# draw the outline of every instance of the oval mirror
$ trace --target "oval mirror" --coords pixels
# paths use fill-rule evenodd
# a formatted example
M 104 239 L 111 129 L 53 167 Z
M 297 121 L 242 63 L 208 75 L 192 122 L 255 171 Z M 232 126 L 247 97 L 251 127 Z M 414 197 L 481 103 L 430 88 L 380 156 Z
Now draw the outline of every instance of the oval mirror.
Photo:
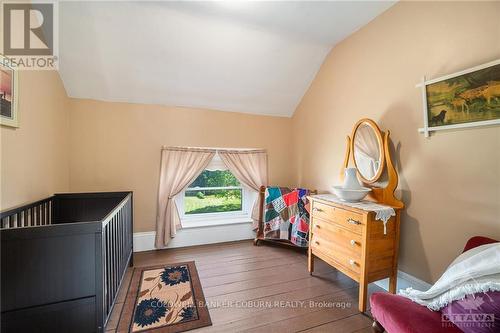
M 372 121 L 367 119 L 361 121 L 356 124 L 353 134 L 353 142 L 352 147 L 354 163 L 362 180 L 367 183 L 372 183 L 378 180 L 382 173 L 384 165 L 383 141 L 381 132 L 377 125 Z

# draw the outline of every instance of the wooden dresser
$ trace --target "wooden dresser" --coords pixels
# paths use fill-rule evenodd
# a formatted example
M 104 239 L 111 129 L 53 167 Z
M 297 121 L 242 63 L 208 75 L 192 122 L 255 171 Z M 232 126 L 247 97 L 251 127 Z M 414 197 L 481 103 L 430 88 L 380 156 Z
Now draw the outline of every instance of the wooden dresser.
M 341 171 L 341 181 L 344 176 L 344 170 L 354 163 L 357 177 L 363 186 L 371 189 L 366 200 L 383 206 L 368 204 L 357 204 L 355 208 L 332 195 L 324 195 L 310 196 L 311 208 L 309 242 L 309 262 L 308 267 L 311 275 L 314 269 L 314 257 L 320 258 L 359 283 L 359 310 L 364 312 L 366 308 L 368 283 L 389 277 L 389 291 L 395 294 L 397 279 L 397 267 L 400 229 L 400 214 L 405 205 L 393 195 L 398 184 L 398 175 L 391 158 L 389 131 L 383 132 L 373 120 L 361 119 L 355 124 L 351 136 L 347 138 L 346 152 Z M 377 219 L 373 208 L 383 212 L 385 208 L 394 209 L 395 216 L 387 220 L 385 231 L 383 222 Z
M 385 278 L 390 278 L 389 291 L 394 293 L 396 289 L 398 248 L 399 240 L 399 209 L 395 209 L 397 215 L 390 218 L 386 225 L 386 234 L 384 234 L 384 227 L 382 221 L 375 220 L 375 213 L 362 210 L 317 197 L 309 197 L 312 206 L 310 222 L 309 273 L 314 271 L 314 257 L 318 257 L 359 283 L 359 310 L 363 312 L 366 310 L 367 293 L 367 284 Z

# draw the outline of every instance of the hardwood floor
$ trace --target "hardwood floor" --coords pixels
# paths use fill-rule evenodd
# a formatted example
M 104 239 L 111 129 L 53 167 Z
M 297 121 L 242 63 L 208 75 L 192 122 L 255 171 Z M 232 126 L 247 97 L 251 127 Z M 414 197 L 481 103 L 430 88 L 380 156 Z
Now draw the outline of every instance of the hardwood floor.
M 192 332 L 370 332 L 371 321 L 369 314 L 360 313 L 357 309 L 358 297 L 358 284 L 317 258 L 314 276 L 310 276 L 307 270 L 307 256 L 292 249 L 263 244 L 255 247 L 250 240 L 229 243 L 156 251 L 143 252 L 134 254 L 134 263 L 136 267 L 157 265 L 194 260 L 200 277 L 213 325 Z M 126 274 L 123 285 L 118 295 L 117 302 L 106 327 L 106 332 L 113 332 L 118 324 L 119 317 L 131 276 L 132 268 Z M 369 285 L 369 293 L 383 290 L 374 285 Z

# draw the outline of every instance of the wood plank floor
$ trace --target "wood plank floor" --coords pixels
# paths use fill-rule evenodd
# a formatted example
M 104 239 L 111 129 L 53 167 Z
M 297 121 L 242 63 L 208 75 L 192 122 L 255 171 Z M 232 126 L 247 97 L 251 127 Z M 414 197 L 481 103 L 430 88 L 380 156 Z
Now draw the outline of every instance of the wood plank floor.
M 307 258 L 305 254 L 286 248 L 264 244 L 257 247 L 250 241 L 236 242 L 166 250 L 143 252 L 134 254 L 134 263 L 137 268 L 186 261 L 195 261 L 212 321 L 212 326 L 198 329 L 191 332 L 358 332 L 371 332 L 371 320 L 368 314 L 360 313 L 357 308 L 358 298 L 358 284 L 316 258 L 315 274 L 311 277 L 307 270 Z M 133 269 L 128 269 L 115 306 L 106 327 L 106 332 L 115 332 Z M 370 285 L 369 292 L 382 291 L 376 285 Z

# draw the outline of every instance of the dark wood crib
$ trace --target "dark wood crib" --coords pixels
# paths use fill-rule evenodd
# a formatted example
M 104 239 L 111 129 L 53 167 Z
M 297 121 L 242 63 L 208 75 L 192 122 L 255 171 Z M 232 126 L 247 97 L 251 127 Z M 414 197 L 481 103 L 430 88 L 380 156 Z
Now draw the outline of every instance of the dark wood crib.
M 1 332 L 12 332 L 102 332 L 110 314 L 124 274 L 128 265 L 132 266 L 133 246 L 133 231 L 132 192 L 107 192 L 105 193 L 82 193 L 60 194 L 26 205 L 0 213 L 1 253 Z

